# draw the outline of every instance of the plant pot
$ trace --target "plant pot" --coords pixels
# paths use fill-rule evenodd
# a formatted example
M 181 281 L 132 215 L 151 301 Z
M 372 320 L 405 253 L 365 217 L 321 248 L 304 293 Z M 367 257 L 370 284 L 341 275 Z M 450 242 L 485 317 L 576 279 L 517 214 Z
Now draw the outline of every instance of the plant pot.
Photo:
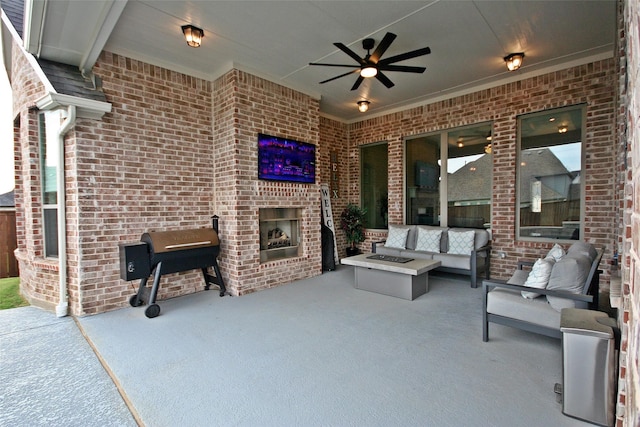
M 355 247 L 347 247 L 346 249 L 346 253 L 347 257 L 355 256 L 356 255 L 360 254 L 360 252 L 359 248 Z

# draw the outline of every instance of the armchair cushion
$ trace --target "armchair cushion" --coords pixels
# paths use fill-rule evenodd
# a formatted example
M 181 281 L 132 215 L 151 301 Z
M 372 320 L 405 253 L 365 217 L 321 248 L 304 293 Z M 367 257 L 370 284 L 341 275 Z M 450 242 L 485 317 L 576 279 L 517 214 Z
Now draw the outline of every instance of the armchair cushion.
M 540 258 L 535 263 L 528 275 L 526 281 L 524 282 L 524 286 L 532 288 L 543 289 L 547 288 L 552 269 L 555 263 L 554 258 Z M 541 294 L 534 292 L 523 292 L 521 293 L 524 298 L 533 299 L 539 297 Z
M 551 273 L 547 289 L 554 290 L 568 291 L 577 294 L 583 292 L 585 282 L 589 275 L 592 259 L 583 251 L 569 251 L 560 261 L 555 264 Z M 549 295 L 547 298 L 552 307 L 559 312 L 564 308 L 575 308 L 574 302 L 566 299 L 554 297 Z
M 566 254 L 565 250 L 560 245 L 556 243 L 547 254 L 545 258 L 553 258 L 556 262 L 563 258 Z

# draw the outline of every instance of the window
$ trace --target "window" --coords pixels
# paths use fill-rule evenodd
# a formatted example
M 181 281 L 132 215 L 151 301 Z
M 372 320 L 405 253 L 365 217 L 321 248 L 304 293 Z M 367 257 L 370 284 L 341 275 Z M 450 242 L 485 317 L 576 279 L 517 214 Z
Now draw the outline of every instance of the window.
M 39 115 L 39 134 L 42 188 L 43 218 L 43 223 L 45 247 L 45 256 L 50 257 L 58 257 L 58 235 L 57 204 L 58 200 L 57 193 L 57 174 L 59 165 L 58 140 L 58 136 L 62 115 L 61 111 L 47 111 Z
M 388 226 L 388 143 L 378 143 L 361 147 L 360 153 L 361 165 L 361 207 L 366 209 L 365 227 L 376 229 L 386 229 Z
M 582 234 L 583 196 L 584 189 L 582 184 L 583 166 L 583 152 L 582 145 L 585 113 L 583 105 L 547 111 L 518 117 L 518 140 L 519 146 L 517 168 L 518 182 L 517 191 L 517 235 L 523 240 L 578 240 Z
M 452 227 L 483 228 L 490 225 L 492 168 L 491 147 L 491 123 L 485 123 L 446 131 L 406 140 L 405 159 L 406 206 L 405 219 L 407 224 L 441 225 Z

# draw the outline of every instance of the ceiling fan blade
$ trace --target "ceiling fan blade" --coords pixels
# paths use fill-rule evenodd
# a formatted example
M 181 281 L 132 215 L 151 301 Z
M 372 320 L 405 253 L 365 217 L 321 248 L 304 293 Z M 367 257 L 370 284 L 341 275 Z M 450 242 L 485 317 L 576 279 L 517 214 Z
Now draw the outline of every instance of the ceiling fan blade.
M 423 73 L 426 69 L 425 67 L 409 66 L 398 65 L 394 65 L 388 64 L 390 65 L 381 65 L 377 67 L 379 70 L 388 71 L 400 72 L 417 73 Z
M 388 88 L 390 88 L 394 86 L 394 84 L 389 78 L 385 76 L 382 72 L 378 71 L 376 78 Z
M 366 65 L 366 61 L 362 58 L 359 56 L 345 45 L 343 43 L 337 42 L 338 43 L 334 43 L 334 45 L 355 60 L 361 65 Z
M 331 78 L 320 82 L 320 84 L 323 84 L 337 79 L 354 73 L 359 72 L 359 69 L 355 69 L 357 70 L 350 71 L 345 73 Z
M 379 61 L 378 64 L 381 65 L 387 65 L 393 63 L 398 62 L 417 57 L 425 55 L 430 54 L 431 51 L 429 47 L 424 47 L 426 48 L 419 49 L 401 54 L 388 58 Z
M 358 77 L 351 89 L 352 91 L 358 89 L 358 88 L 364 79 L 362 76 L 358 76 Z
M 340 67 L 355 68 L 361 68 L 361 66 L 359 65 L 336 64 L 328 63 L 309 63 L 309 65 L 320 66 Z
M 373 63 L 377 63 L 382 55 L 383 55 L 397 36 L 393 33 L 387 32 L 383 38 L 369 58 Z

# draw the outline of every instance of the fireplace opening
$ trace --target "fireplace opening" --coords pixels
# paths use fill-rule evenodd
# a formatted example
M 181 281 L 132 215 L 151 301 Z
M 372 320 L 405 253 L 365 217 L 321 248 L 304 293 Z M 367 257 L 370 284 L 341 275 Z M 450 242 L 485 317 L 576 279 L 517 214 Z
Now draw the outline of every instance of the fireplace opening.
M 301 256 L 300 235 L 301 208 L 259 208 L 259 215 L 260 241 L 260 261 L 263 262 L 287 258 Z

